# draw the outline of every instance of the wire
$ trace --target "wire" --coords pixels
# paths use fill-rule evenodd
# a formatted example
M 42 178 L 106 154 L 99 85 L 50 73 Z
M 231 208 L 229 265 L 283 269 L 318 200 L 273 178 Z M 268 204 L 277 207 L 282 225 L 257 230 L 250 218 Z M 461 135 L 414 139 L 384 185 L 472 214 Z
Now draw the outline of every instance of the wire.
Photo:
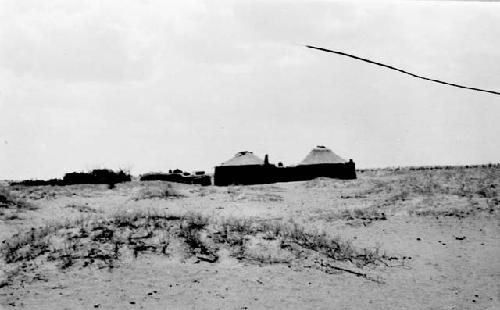
M 429 81 L 454 87 L 476 91 L 490 93 L 496 95 L 500 95 L 500 92 L 472 87 L 465 86 L 436 79 L 434 79 L 418 75 L 395 67 L 371 60 L 346 53 L 309 45 L 305 45 L 307 48 L 319 50 L 325 52 L 334 53 L 340 55 L 349 57 L 358 60 L 376 65 L 390 69 L 405 74 L 409 75 L 413 77 Z

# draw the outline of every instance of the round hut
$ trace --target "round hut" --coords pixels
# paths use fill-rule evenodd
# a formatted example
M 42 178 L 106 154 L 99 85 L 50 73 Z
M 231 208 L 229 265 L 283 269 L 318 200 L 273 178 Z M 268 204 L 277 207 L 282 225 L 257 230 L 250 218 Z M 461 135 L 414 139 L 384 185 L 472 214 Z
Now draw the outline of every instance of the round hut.
M 220 165 L 215 167 L 214 178 L 214 185 L 224 186 L 234 184 L 259 184 L 272 182 L 274 178 L 273 168 L 277 168 L 273 165 L 269 164 L 268 158 L 266 155 L 266 160 L 263 160 L 251 152 L 247 151 L 237 152 L 234 157 L 225 162 Z
M 351 160 L 347 161 L 335 153 L 330 149 L 322 145 L 318 145 L 310 151 L 308 155 L 296 166 L 293 172 L 293 178 L 304 180 L 320 177 L 327 177 L 345 179 L 356 179 L 355 168 L 355 163 Z

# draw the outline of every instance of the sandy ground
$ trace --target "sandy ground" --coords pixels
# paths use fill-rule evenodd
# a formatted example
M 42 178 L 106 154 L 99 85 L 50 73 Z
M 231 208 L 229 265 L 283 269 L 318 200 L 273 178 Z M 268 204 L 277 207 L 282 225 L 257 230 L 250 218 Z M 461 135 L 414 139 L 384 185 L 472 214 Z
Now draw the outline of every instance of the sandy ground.
M 18 232 L 49 223 L 88 215 L 105 217 L 124 210 L 159 210 L 174 213 L 199 212 L 213 218 L 231 217 L 288 221 L 293 220 L 307 227 L 340 236 L 359 247 L 378 248 L 389 256 L 405 257 L 404 263 L 391 267 L 385 265 L 365 267 L 380 279 L 380 283 L 344 272 L 326 273 L 311 268 L 281 264 L 251 264 L 228 257 L 216 263 L 211 263 L 147 254 L 120 260 L 112 270 L 93 267 L 59 269 L 52 266 L 40 266 L 38 271 L 20 275 L 16 280 L 0 288 L 0 308 L 51 309 L 439 309 L 500 309 L 500 209 L 498 199 L 500 167 L 424 171 L 382 170 L 359 173 L 357 180 L 347 181 L 327 179 L 253 186 L 205 187 L 176 184 L 174 189 L 185 197 L 179 198 L 144 198 L 144 191 L 164 186 L 163 182 L 130 182 L 109 190 L 106 186 L 83 186 L 18 188 L 12 192 L 39 207 L 35 210 L 3 211 L 0 221 L 0 240 L 6 240 Z M 371 210 L 377 214 L 384 213 L 384 218 L 365 216 L 345 217 L 347 210 Z M 0 265 L 6 271 L 10 266 L 3 261 Z

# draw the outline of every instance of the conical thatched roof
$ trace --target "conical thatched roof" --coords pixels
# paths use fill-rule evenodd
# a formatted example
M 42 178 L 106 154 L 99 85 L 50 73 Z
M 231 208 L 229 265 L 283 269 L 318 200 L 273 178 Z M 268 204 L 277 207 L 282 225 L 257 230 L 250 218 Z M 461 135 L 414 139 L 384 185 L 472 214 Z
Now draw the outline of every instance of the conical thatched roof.
M 344 163 L 347 161 L 342 158 L 329 149 L 324 146 L 317 146 L 311 151 L 299 165 L 311 165 L 315 164 L 336 163 Z
M 259 158 L 251 152 L 247 151 L 241 151 L 243 152 L 238 152 L 233 158 L 221 164 L 221 166 L 236 166 L 255 165 L 263 165 L 264 161 L 263 160 Z

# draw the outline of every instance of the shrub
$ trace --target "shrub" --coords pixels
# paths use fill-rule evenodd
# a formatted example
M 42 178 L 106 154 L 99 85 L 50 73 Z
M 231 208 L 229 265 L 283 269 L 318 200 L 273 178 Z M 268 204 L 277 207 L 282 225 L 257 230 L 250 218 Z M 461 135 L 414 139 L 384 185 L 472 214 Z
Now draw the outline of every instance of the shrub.
M 5 187 L 0 187 L 0 208 L 9 208 L 7 209 L 14 208 L 20 210 L 34 210 L 38 208 L 33 205 L 25 200 L 20 198 L 15 195 Z
M 185 243 L 188 247 L 189 251 L 193 254 L 197 254 L 198 258 L 201 258 L 206 261 L 212 262 L 216 262 L 219 258 L 217 254 L 218 248 L 208 243 L 204 236 L 203 231 L 209 224 L 209 219 L 199 214 L 194 214 L 190 213 L 182 218 L 180 228 L 179 236 L 183 238 Z

